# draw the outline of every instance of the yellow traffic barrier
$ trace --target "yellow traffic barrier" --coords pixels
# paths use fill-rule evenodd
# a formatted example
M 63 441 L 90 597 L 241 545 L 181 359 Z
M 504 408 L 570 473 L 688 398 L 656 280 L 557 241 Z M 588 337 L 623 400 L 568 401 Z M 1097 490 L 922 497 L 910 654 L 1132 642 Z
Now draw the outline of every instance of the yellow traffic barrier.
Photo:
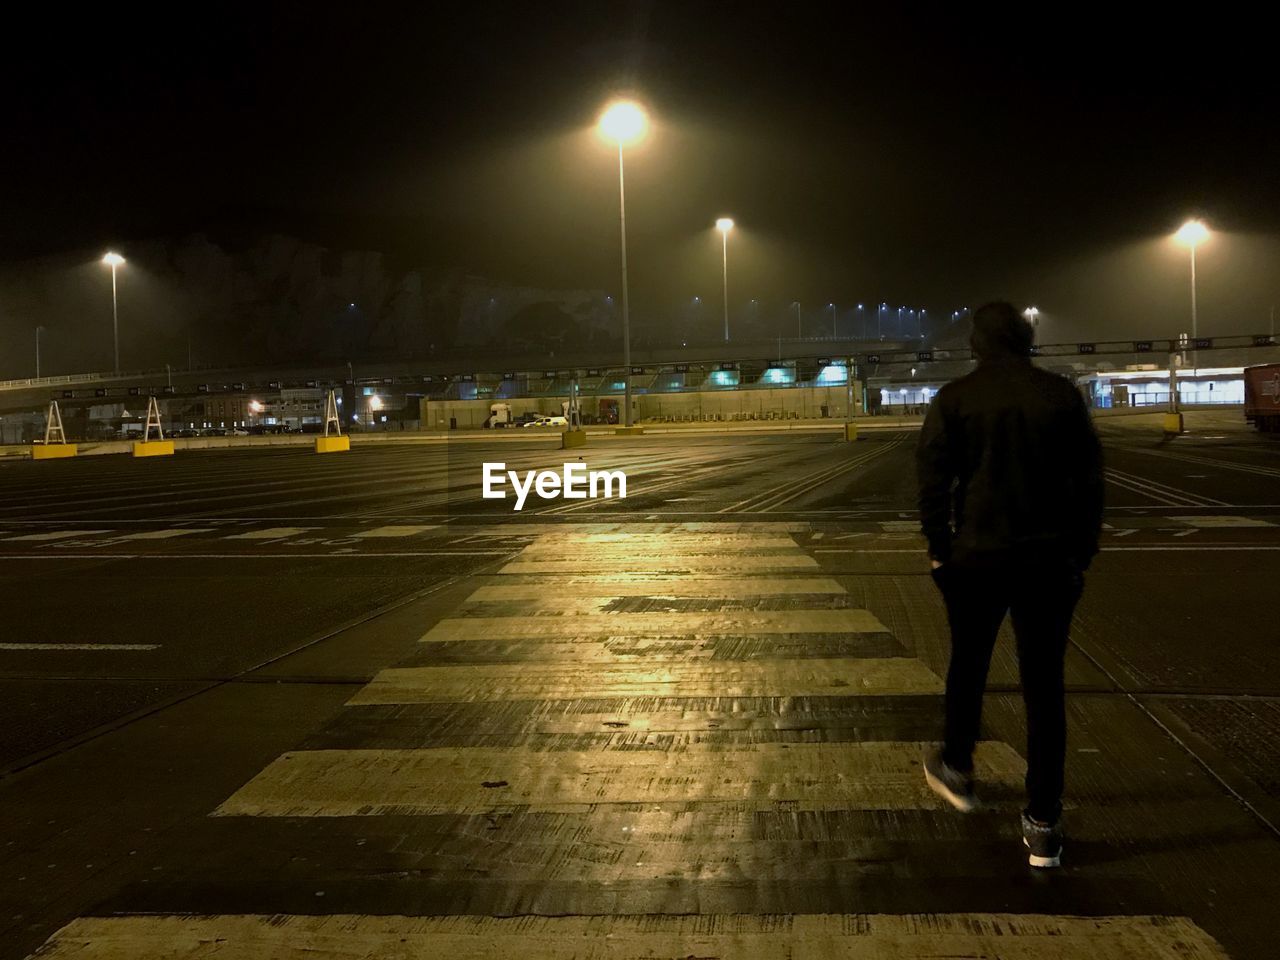
M 350 450 L 350 439 L 348 435 L 333 435 L 331 436 L 316 436 L 315 441 L 315 453 L 344 452 Z
M 628 427 L 626 426 L 620 426 L 615 429 L 615 435 L 642 435 L 644 432 L 644 427 L 637 425 Z
M 132 445 L 132 457 L 171 456 L 175 451 L 174 441 L 170 440 L 156 440 L 152 441 L 134 441 Z
M 851 420 L 845 422 L 844 429 L 844 437 L 846 441 L 853 442 L 857 440 L 858 436 L 858 430 L 856 422 Z
M 586 434 L 584 430 L 574 430 L 570 429 L 562 432 L 562 445 L 561 449 L 570 449 L 586 446 Z
M 32 460 L 38 460 L 68 458 L 77 456 L 78 446 L 74 443 L 44 443 L 32 445 Z
M 1163 432 L 1167 435 L 1174 435 L 1184 433 L 1184 429 L 1183 413 L 1165 413 L 1163 416 Z

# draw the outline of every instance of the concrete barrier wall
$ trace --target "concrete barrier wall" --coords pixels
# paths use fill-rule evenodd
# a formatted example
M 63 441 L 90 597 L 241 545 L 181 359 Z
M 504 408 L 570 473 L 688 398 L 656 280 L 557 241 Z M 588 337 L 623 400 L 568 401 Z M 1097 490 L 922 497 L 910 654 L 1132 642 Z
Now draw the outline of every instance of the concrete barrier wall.
M 847 389 L 843 384 L 814 388 L 778 388 L 739 390 L 730 389 L 692 392 L 633 395 L 633 418 L 636 422 L 657 421 L 666 423 L 667 419 L 725 421 L 746 419 L 847 418 Z M 481 428 L 490 414 L 491 400 L 425 400 L 421 401 L 421 421 L 425 429 L 449 429 L 451 419 L 456 420 L 456 429 Z M 513 417 L 519 418 L 526 413 L 541 415 L 561 415 L 563 398 L 516 398 L 500 401 L 510 404 Z M 583 395 L 582 406 L 584 416 L 599 417 L 601 401 L 612 401 L 621 409 L 623 394 Z M 855 383 L 854 416 L 861 415 L 861 387 Z

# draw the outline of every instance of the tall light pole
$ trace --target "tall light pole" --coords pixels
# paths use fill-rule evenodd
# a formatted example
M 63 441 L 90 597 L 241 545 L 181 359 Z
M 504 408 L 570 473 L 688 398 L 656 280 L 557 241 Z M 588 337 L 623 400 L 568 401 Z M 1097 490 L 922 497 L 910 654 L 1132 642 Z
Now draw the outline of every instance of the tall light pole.
M 833 328 L 832 326 L 832 339 L 836 338 L 837 334 L 837 311 L 834 303 L 829 303 L 828 307 L 831 311 Z
M 734 226 L 734 221 L 726 216 L 717 220 L 715 225 L 722 235 L 722 267 L 723 289 L 724 335 L 725 342 L 730 340 L 727 283 L 727 236 Z
M 35 329 L 35 373 L 36 379 L 40 379 L 41 373 L 40 348 L 40 340 L 41 334 L 44 330 L 43 325 L 37 325 Z
M 1209 231 L 1203 222 L 1197 219 L 1190 219 L 1175 234 L 1175 240 L 1189 248 L 1190 256 L 1191 308 L 1193 352 L 1193 367 L 1198 367 L 1198 354 L 1194 347 L 1194 342 L 1198 336 L 1196 269 L 1196 246 L 1209 238 Z
M 798 300 L 793 303 L 796 309 L 797 321 L 797 339 L 801 338 L 802 334 L 801 313 L 801 305 Z
M 643 107 L 632 101 L 623 100 L 615 102 L 606 108 L 599 118 L 598 127 L 604 136 L 617 144 L 618 152 L 622 290 L 622 300 L 625 386 L 624 395 L 624 426 L 629 428 L 632 424 L 631 367 L 629 324 L 629 301 L 627 277 L 624 157 L 624 145 L 636 142 L 643 137 L 648 125 L 647 115 Z
M 114 364 L 114 373 L 118 375 L 120 371 L 118 330 L 117 286 L 116 271 L 117 267 L 125 263 L 125 259 L 117 253 L 107 252 L 101 261 L 111 267 L 112 289 L 113 328 Z

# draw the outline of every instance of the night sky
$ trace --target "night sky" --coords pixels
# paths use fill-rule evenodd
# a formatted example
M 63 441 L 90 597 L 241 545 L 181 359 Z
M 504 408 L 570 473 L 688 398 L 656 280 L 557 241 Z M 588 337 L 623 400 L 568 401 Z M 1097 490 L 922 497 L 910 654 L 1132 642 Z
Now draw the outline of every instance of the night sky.
M 3 57 L 5 149 L 0 154 L 0 260 L 13 261 L 201 231 L 231 245 L 266 231 L 284 232 L 338 248 L 381 250 L 395 263 L 447 265 L 505 282 L 552 288 L 617 290 L 616 158 L 590 129 L 612 91 L 634 91 L 653 111 L 654 134 L 627 157 L 633 297 L 638 316 L 676 309 L 691 296 L 718 297 L 719 246 L 711 222 L 727 213 L 742 227 L 732 240 L 733 300 L 922 304 L 937 314 L 997 296 L 1038 304 L 1070 334 L 1163 333 L 1185 313 L 1185 257 L 1164 239 L 1188 214 L 1201 214 L 1221 233 L 1202 255 L 1202 310 L 1210 332 L 1252 332 L 1280 294 L 1275 268 L 1280 221 L 1280 134 L 1273 41 L 1261 25 L 1205 8 L 1194 16 L 1117 20 L 1114 7 L 1030 8 L 1011 18 L 961 8 L 895 14 L 816 4 L 543 2 L 528 4 L 97 6 L 7 10 Z

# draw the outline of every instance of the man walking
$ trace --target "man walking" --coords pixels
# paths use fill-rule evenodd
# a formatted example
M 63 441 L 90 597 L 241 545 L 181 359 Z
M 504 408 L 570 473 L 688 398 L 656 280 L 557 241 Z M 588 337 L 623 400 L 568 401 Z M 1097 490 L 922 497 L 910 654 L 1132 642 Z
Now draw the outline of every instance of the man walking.
M 971 345 L 980 363 L 973 372 L 942 387 L 928 409 L 917 452 L 920 516 L 936 582 L 946 603 L 952 646 L 946 689 L 944 746 L 925 757 L 925 776 L 930 787 L 960 811 L 976 808 L 972 756 L 978 736 L 986 678 L 998 629 L 1010 613 L 1016 641 L 1028 732 L 1027 804 L 1022 816 L 1023 837 L 1033 867 L 1058 867 L 1062 848 L 1061 808 L 1066 744 L 1064 658 L 1072 613 L 1083 589 L 1083 574 L 1097 550 L 1102 516 L 1102 467 L 1100 446 L 1081 395 L 1068 380 L 1035 367 L 1030 360 L 1034 331 L 1010 303 L 994 302 L 974 313 Z

